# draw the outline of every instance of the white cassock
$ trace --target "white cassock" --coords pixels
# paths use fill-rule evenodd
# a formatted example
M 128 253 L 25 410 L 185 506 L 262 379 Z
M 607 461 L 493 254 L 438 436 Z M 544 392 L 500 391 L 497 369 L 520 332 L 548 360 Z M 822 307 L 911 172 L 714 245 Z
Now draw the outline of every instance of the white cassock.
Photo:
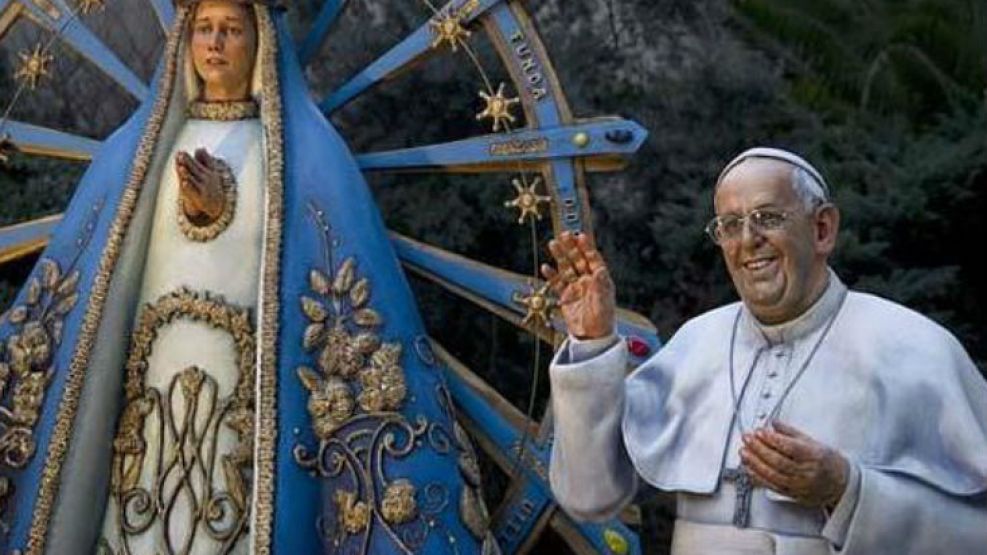
M 776 555 L 899 555 L 941 553 L 972 555 L 987 554 L 987 384 L 958 341 L 938 324 L 902 306 L 868 294 L 849 292 L 832 271 L 827 291 L 803 316 L 776 326 L 761 326 L 740 302 L 716 309 L 687 322 L 656 355 L 626 377 L 627 354 L 623 340 L 569 341 L 558 352 L 550 370 L 555 433 L 550 472 L 552 489 L 563 508 L 577 519 L 611 518 L 636 495 L 639 478 L 658 489 L 677 493 L 677 516 L 672 555 L 727 554 Z M 733 526 L 737 499 L 734 482 L 720 478 L 739 463 L 740 431 L 767 425 L 773 415 L 839 451 L 852 463 L 848 488 L 832 513 L 800 506 L 788 498 L 758 487 L 752 491 L 748 527 Z M 733 329 L 736 333 L 731 394 L 730 347 Z
M 152 331 L 143 365 L 144 377 L 139 386 L 153 401 L 142 422 L 140 456 L 114 457 L 114 488 L 107 505 L 101 549 L 121 553 L 125 542 L 133 553 L 247 553 L 251 464 L 234 453 L 251 453 L 252 439 L 235 432 L 236 403 L 252 406 L 255 364 L 252 344 L 256 321 L 265 199 L 263 133 L 259 118 L 233 121 L 187 120 L 162 168 L 141 290 L 130 361 L 141 333 L 142 317 L 153 304 L 159 314 L 177 314 L 172 318 L 160 318 L 143 331 Z M 227 163 L 235 176 L 236 198 L 232 222 L 208 240 L 192 240 L 179 226 L 179 187 L 174 158 L 181 149 L 192 154 L 199 147 Z M 252 429 L 252 413 L 244 409 L 248 422 L 241 422 L 244 430 Z M 171 311 L 161 300 L 186 306 Z M 230 322 L 229 314 L 248 315 L 237 322 Z M 129 474 L 129 484 L 121 487 L 121 473 Z M 125 427 L 126 411 L 119 427 Z M 128 388 L 133 376 L 127 375 Z

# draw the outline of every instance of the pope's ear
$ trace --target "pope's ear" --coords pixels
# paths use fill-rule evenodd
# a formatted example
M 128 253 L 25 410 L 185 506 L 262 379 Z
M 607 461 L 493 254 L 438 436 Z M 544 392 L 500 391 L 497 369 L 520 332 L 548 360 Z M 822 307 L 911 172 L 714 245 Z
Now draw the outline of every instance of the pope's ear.
M 841 217 L 840 212 L 836 205 L 830 203 L 826 203 L 817 208 L 815 222 L 815 239 L 817 251 L 821 254 L 829 255 L 835 248 Z

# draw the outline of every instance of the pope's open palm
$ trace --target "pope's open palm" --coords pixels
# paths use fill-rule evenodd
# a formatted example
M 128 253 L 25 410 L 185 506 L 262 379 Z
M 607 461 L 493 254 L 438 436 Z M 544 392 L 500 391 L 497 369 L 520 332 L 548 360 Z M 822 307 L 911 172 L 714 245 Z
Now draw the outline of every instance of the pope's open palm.
M 602 256 L 590 242 L 588 236 L 563 232 L 558 238 L 549 242 L 549 248 L 557 266 L 542 265 L 542 273 L 551 284 L 559 300 L 560 311 L 566 323 L 569 334 L 580 339 L 594 339 L 608 336 L 614 331 L 615 315 L 616 310 L 614 285 Z

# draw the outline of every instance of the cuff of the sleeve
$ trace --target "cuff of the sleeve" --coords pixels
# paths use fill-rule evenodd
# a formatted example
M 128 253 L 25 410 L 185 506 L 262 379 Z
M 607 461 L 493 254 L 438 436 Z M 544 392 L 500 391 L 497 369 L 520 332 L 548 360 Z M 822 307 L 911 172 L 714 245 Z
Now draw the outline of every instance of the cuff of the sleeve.
M 627 349 L 624 341 L 617 341 L 595 357 L 583 362 L 569 362 L 568 357 L 569 347 L 568 341 L 559 350 L 550 367 L 550 375 L 553 388 L 577 389 L 622 386 L 626 374 L 627 356 Z
M 821 533 L 836 549 L 840 549 L 845 542 L 854 513 L 856 509 L 860 491 L 861 471 L 857 463 L 850 460 L 850 472 L 848 477 L 846 490 L 835 508 L 829 513 L 827 521 Z
M 619 338 L 614 332 L 609 335 L 601 338 L 595 339 L 580 340 L 570 335 L 567 342 L 568 356 L 569 363 L 575 363 L 584 362 L 603 353 L 618 342 Z

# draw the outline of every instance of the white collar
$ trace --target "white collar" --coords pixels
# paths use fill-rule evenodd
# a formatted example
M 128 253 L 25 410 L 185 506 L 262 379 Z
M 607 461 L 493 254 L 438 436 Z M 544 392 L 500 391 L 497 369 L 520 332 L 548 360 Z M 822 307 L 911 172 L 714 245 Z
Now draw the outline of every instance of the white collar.
M 771 345 L 794 341 L 804 337 L 818 330 L 828 322 L 839 308 L 848 289 L 830 267 L 827 287 L 821 296 L 802 314 L 791 320 L 777 324 L 771 325 L 760 323 L 744 304 L 742 317 L 745 334 L 751 339 L 758 339 Z

